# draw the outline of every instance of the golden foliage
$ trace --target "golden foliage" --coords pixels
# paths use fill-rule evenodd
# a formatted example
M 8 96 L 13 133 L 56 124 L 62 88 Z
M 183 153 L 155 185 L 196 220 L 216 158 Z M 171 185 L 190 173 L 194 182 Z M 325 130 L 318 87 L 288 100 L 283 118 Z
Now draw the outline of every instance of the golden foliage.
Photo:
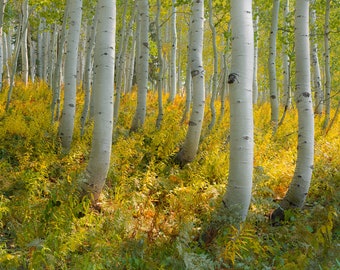
M 102 200 L 102 213 L 93 210 L 87 200 L 80 201 L 76 195 L 77 178 L 83 171 L 89 157 L 92 123 L 88 125 L 86 134 L 82 137 L 76 131 L 72 150 L 68 156 L 60 156 L 56 126 L 50 124 L 50 91 L 44 83 L 30 84 L 27 88 L 17 82 L 9 112 L 3 110 L 4 103 L 0 103 L 0 218 L 0 265 L 8 269 L 28 268 L 35 269 L 183 269 L 187 266 L 200 264 L 215 269 L 323 269 L 335 269 L 340 266 L 336 258 L 339 245 L 339 210 L 340 156 L 339 122 L 335 122 L 333 127 L 326 135 L 322 128 L 322 116 L 316 116 L 315 159 L 315 168 L 309 195 L 304 210 L 288 212 L 284 226 L 272 228 L 267 221 L 267 214 L 277 206 L 277 200 L 284 196 L 293 174 L 296 156 L 297 130 L 297 115 L 294 109 L 289 111 L 282 126 L 272 135 L 268 103 L 254 108 L 255 128 L 255 146 L 253 199 L 248 219 L 241 229 L 224 228 L 214 242 L 207 248 L 202 247 L 197 240 L 202 226 L 208 222 L 212 213 L 219 204 L 228 179 L 229 151 L 228 136 L 229 122 L 227 113 L 211 131 L 207 131 L 211 113 L 206 113 L 204 132 L 196 159 L 182 169 L 174 163 L 173 158 L 185 136 L 187 124 L 180 125 L 185 98 L 177 97 L 174 103 L 164 105 L 164 117 L 161 129 L 155 129 L 157 114 L 156 93 L 149 92 L 147 119 L 143 130 L 128 134 L 137 97 L 135 92 L 122 97 L 121 110 L 114 141 L 110 170 Z M 78 98 L 78 120 L 82 103 L 81 94 Z M 220 107 L 220 102 L 216 100 L 216 108 Z M 0 97 L 5 100 L 2 92 Z

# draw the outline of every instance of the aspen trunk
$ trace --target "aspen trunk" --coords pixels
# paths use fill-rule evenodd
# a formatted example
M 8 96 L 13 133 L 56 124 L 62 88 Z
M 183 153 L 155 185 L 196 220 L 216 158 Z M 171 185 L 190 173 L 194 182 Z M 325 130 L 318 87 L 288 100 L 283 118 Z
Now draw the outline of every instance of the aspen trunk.
M 61 140 L 62 150 L 63 153 L 68 153 L 70 149 L 73 137 L 76 104 L 77 62 L 78 52 L 78 48 L 80 33 L 80 29 L 82 14 L 82 0 L 70 0 L 66 3 L 69 7 L 68 11 L 69 30 L 67 40 L 67 46 L 65 64 L 65 79 L 64 96 L 63 109 L 60 123 L 59 128 L 59 136 Z
M 145 121 L 147 104 L 146 105 L 146 101 L 148 86 L 148 72 L 149 50 L 148 36 L 149 22 L 149 5 L 148 0 L 138 0 L 138 8 L 139 18 L 138 22 L 140 25 L 140 34 L 138 39 L 137 58 L 137 83 L 138 87 L 137 104 L 136 111 L 132 123 L 130 131 L 136 131 L 143 127 Z
M 324 29 L 324 43 L 325 57 L 324 61 L 325 65 L 325 116 L 324 129 L 326 129 L 330 120 L 331 97 L 331 81 L 330 60 L 330 47 L 329 43 L 330 39 L 330 29 L 329 25 L 330 9 L 330 0 L 326 0 L 325 24 Z
M 270 34 L 270 41 L 269 39 L 270 46 L 269 59 L 268 63 L 269 69 L 270 93 L 271 111 L 271 121 L 274 127 L 274 131 L 276 130 L 279 118 L 279 100 L 277 87 L 276 64 L 276 43 L 278 23 L 279 8 L 280 4 L 280 0 L 273 0 L 272 17 L 271 29 Z
M 205 93 L 204 72 L 202 54 L 203 50 L 204 10 L 204 4 L 203 0 L 194 1 L 192 5 L 192 13 L 189 36 L 190 43 L 189 47 L 190 51 L 190 57 L 189 61 L 191 65 L 191 72 L 193 87 L 193 104 L 187 134 L 183 145 L 180 151 L 177 153 L 176 158 L 177 162 L 182 166 L 190 162 L 192 162 L 196 155 L 198 148 L 202 127 L 204 114 L 205 100 Z
M 93 203 L 97 202 L 104 186 L 110 165 L 110 161 L 112 144 L 113 112 L 113 100 L 115 50 L 116 4 L 115 0 L 98 0 L 98 20 L 96 40 L 94 60 L 94 93 L 93 97 L 94 101 L 94 126 L 91 152 L 89 162 L 84 177 L 80 182 L 80 186 L 82 194 L 91 196 Z
M 304 0 L 296 0 L 295 23 L 295 42 L 296 64 L 296 89 L 295 96 L 298 112 L 298 141 L 296 166 L 293 178 L 288 190 L 285 196 L 281 202 L 279 208 L 274 211 L 271 216 L 272 222 L 275 223 L 280 220 L 284 219 L 284 210 L 291 208 L 301 208 L 304 204 L 309 188 L 313 170 L 314 148 L 314 119 L 310 81 L 309 28 L 309 2 Z
M 254 46 L 254 42 L 252 12 L 252 1 L 249 0 L 241 2 L 234 0 L 231 3 L 231 13 L 232 17 L 231 21 L 232 33 L 232 55 L 231 72 L 229 76 L 230 94 L 230 152 L 229 175 L 228 179 L 227 190 L 223 198 L 223 207 L 221 207 L 237 221 L 244 221 L 247 215 L 251 197 L 254 147 L 253 136 L 252 92 L 253 74 Z
M 171 39 L 172 43 L 171 50 L 170 73 L 170 89 L 169 102 L 173 102 L 176 95 L 177 89 L 176 90 L 177 82 L 176 64 L 177 62 L 177 35 L 176 22 L 177 18 L 176 13 L 176 0 L 172 0 L 172 5 L 171 26 Z

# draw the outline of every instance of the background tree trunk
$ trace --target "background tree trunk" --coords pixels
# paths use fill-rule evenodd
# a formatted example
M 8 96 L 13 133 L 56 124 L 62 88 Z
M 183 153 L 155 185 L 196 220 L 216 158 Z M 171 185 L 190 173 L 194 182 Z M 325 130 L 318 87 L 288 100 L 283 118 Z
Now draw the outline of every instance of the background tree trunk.
M 272 21 L 270 33 L 270 41 L 269 39 L 270 47 L 269 58 L 268 62 L 269 68 L 270 93 L 271 111 L 271 121 L 274 127 L 274 131 L 276 130 L 279 118 L 279 99 L 277 87 L 276 64 L 276 44 L 278 25 L 278 19 L 280 3 L 280 0 L 273 0 L 272 17 Z
M 318 52 L 317 35 L 316 37 L 317 32 L 316 19 L 316 11 L 312 9 L 311 14 L 311 22 L 312 32 L 311 30 L 312 39 L 311 37 L 312 42 L 312 46 L 311 55 L 313 71 L 314 75 L 313 77 L 315 96 L 315 113 L 318 114 L 322 114 L 323 110 L 323 99 L 324 99 L 322 87 L 321 76 L 320 68 L 319 63 Z
M 171 43 L 172 41 L 171 50 L 170 73 L 170 89 L 169 102 L 173 102 L 175 98 L 177 90 L 177 74 L 176 70 L 177 56 L 177 34 L 176 23 L 177 19 L 176 10 L 176 0 L 172 0 L 172 4 L 171 25 Z
M 161 4 L 160 0 L 157 0 L 157 4 L 156 23 L 156 27 L 157 45 L 158 61 L 159 67 L 159 71 L 157 75 L 157 81 L 158 101 L 158 114 L 156 122 L 156 129 L 160 129 L 163 118 L 164 113 L 163 110 L 163 100 L 162 96 L 163 92 L 163 78 L 164 74 L 163 69 L 163 65 L 162 44 L 161 36 L 160 23 L 160 18 Z
M 215 124 L 216 120 L 216 115 L 215 102 L 217 94 L 218 80 L 218 56 L 216 40 L 216 31 L 213 20 L 213 7 L 212 0 L 209 0 L 209 24 L 212 34 L 213 57 L 214 69 L 213 67 L 212 83 L 211 100 L 210 104 L 211 114 L 211 121 L 209 125 L 209 130 L 211 130 Z
M 5 62 L 4 59 L 4 48 L 3 29 L 3 23 L 4 11 L 7 1 L 5 0 L 1 0 L 0 3 L 0 93 L 2 90 L 3 82 L 2 84 L 3 78 L 3 67 Z
M 93 24 L 88 26 L 87 33 L 88 37 L 87 38 L 87 44 L 85 61 L 84 76 L 84 87 L 85 95 L 84 106 L 82 111 L 81 120 L 81 134 L 83 135 L 85 131 L 85 127 L 88 116 L 88 113 L 91 99 L 92 81 L 93 71 L 92 73 L 93 65 L 93 48 L 95 44 L 96 26 L 97 26 L 98 18 L 97 11 L 94 17 L 93 18 L 92 23 Z
M 135 112 L 130 131 L 136 131 L 144 125 L 146 114 L 147 105 L 146 104 L 146 99 L 148 87 L 148 83 L 149 45 L 148 39 L 149 21 L 149 5 L 148 0 L 140 0 L 138 3 L 138 7 L 137 11 L 139 15 L 138 23 L 140 24 L 140 33 L 137 45 L 138 45 L 137 52 L 138 59 L 137 64 L 137 78 L 138 92 L 136 112 Z
M 202 127 L 204 114 L 205 100 L 205 93 L 204 72 L 202 54 L 203 50 L 204 16 L 204 4 L 203 0 L 198 1 L 194 1 L 192 5 L 192 13 L 189 36 L 190 43 L 189 47 L 190 51 L 190 57 L 189 61 L 191 65 L 191 73 L 193 85 L 193 104 L 187 134 L 183 145 L 181 149 L 176 155 L 176 159 L 181 166 L 193 161 L 197 153 Z
M 331 98 L 331 81 L 330 60 L 330 47 L 329 43 L 330 37 L 330 28 L 329 24 L 330 12 L 330 0 L 326 0 L 325 24 L 324 29 L 324 46 L 325 54 L 324 52 L 325 70 L 325 116 L 324 129 L 326 129 L 330 120 Z
M 259 22 L 258 8 L 256 11 L 254 23 L 254 65 L 253 84 L 253 104 L 257 104 L 258 100 L 258 82 L 257 78 L 258 68 L 258 46 L 259 32 L 258 28 Z
M 63 109 L 60 123 L 59 128 L 59 136 L 61 140 L 62 150 L 63 153 L 68 153 L 70 149 L 72 141 L 73 135 L 75 115 L 76 104 L 77 72 L 77 65 L 78 49 L 80 34 L 80 30 L 82 14 L 82 0 L 68 0 L 67 2 L 69 14 L 68 18 L 69 26 L 69 30 L 67 40 L 67 46 L 65 64 L 65 77 L 64 98 Z

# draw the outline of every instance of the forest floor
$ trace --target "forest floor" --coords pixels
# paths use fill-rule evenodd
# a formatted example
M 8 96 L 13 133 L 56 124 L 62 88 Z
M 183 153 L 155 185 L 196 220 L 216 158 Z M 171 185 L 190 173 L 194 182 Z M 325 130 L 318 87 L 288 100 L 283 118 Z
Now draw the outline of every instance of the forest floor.
M 177 97 L 174 103 L 164 105 L 164 119 L 161 129 L 155 129 L 157 114 L 157 97 L 155 93 L 149 92 L 147 119 L 143 131 L 128 133 L 134 111 L 136 97 L 134 93 L 122 97 L 120 116 L 115 132 L 112 153 L 112 164 L 101 201 L 101 212 L 92 209 L 89 200 L 79 201 L 76 190 L 77 181 L 86 167 L 90 152 L 92 124 L 88 124 L 85 135 L 80 137 L 80 123 L 76 121 L 73 145 L 70 154 L 62 156 L 57 135 L 57 123 L 51 123 L 50 101 L 52 93 L 44 83 L 37 83 L 24 86 L 17 82 L 9 109 L 5 111 L 6 90 L 0 94 L 1 101 L 0 108 L 0 269 L 290 269 L 340 269 L 340 227 L 339 214 L 340 192 L 340 121 L 335 121 L 330 130 L 323 130 L 324 115 L 315 116 L 315 165 L 310 189 L 305 206 L 300 210 L 287 211 L 284 222 L 279 226 L 271 226 L 267 216 L 274 209 L 287 190 L 295 169 L 297 134 L 297 113 L 294 108 L 288 111 L 283 124 L 273 136 L 268 103 L 254 107 L 255 135 L 254 173 L 252 199 L 247 221 L 238 229 L 231 227 L 222 228 L 214 241 L 207 246 L 202 246 L 196 239 L 202 229 L 209 221 L 224 192 L 228 178 L 229 150 L 228 138 L 229 114 L 227 107 L 224 117 L 217 115 L 218 121 L 212 130 L 208 131 L 211 114 L 206 110 L 202 138 L 196 160 L 182 168 L 173 163 L 173 158 L 185 137 L 187 122 L 180 124 L 185 102 L 184 97 Z M 82 94 L 79 90 L 77 110 L 79 120 L 82 107 Z M 218 100 L 215 107 L 219 110 Z

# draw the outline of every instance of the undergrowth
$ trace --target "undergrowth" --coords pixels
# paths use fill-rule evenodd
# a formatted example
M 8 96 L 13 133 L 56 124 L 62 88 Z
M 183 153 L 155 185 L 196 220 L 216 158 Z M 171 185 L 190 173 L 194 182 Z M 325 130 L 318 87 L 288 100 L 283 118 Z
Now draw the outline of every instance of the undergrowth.
M 201 246 L 197 239 L 202 228 L 209 220 L 224 193 L 228 176 L 229 151 L 228 136 L 229 124 L 228 113 L 209 133 L 207 129 L 211 114 L 206 111 L 203 137 L 195 161 L 181 169 L 173 160 L 185 137 L 186 123 L 180 124 L 185 102 L 184 98 L 178 96 L 174 103 L 164 105 L 164 118 L 161 129 L 155 129 L 157 114 L 156 93 L 149 92 L 147 120 L 143 130 L 130 134 L 129 130 L 135 104 L 135 93 L 123 96 L 120 116 L 114 136 L 111 167 L 102 199 L 102 212 L 94 211 L 87 200 L 79 201 L 75 194 L 77 178 L 87 165 L 91 142 L 91 123 L 87 128 L 85 135 L 80 137 L 80 124 L 77 120 L 72 150 L 68 156 L 61 156 L 57 133 L 57 124 L 50 124 L 50 108 L 51 92 L 44 83 L 24 85 L 17 83 L 14 91 L 10 110 L 5 112 L 5 93 L 0 93 L 0 207 L 0 269 L 336 269 L 340 269 L 339 210 L 340 156 L 339 121 L 326 135 L 322 128 L 323 116 L 316 116 L 315 167 L 310 190 L 305 207 L 301 210 L 288 211 L 284 225 L 277 227 L 270 226 L 267 216 L 286 192 L 295 168 L 297 132 L 297 113 L 293 109 L 288 112 L 285 121 L 276 134 L 272 135 L 269 114 L 269 104 L 254 107 L 255 125 L 255 145 L 253 197 L 247 220 L 240 229 L 231 227 L 223 228 L 216 239 L 208 246 Z M 78 117 L 81 110 L 81 92 L 79 92 Z

